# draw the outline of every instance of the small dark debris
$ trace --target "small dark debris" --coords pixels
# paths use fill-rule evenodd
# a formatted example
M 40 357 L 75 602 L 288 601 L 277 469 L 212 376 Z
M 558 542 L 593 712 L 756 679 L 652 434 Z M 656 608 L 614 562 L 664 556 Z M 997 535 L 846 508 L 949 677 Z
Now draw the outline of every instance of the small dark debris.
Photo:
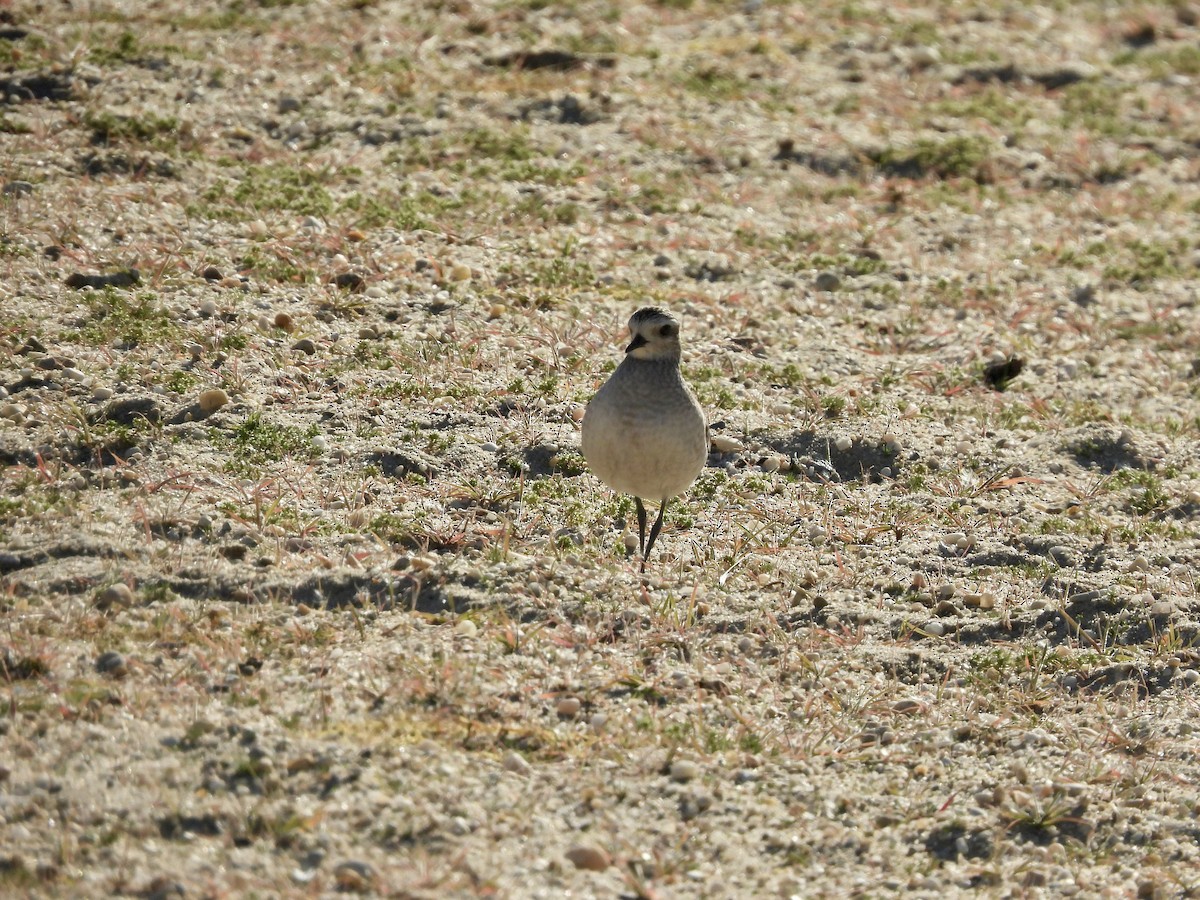
M 713 261 L 704 261 L 698 264 L 692 263 L 685 267 L 684 274 L 698 281 L 705 282 L 718 282 L 732 278 L 737 274 L 737 270 L 726 264 Z
M 98 417 L 93 416 L 93 421 L 101 419 L 113 422 L 122 425 L 132 425 L 140 420 L 155 424 L 162 420 L 162 408 L 157 399 L 150 397 L 128 397 L 114 400 L 109 403 Z
M 20 195 L 24 196 L 31 195 L 34 191 L 34 186 L 31 182 L 20 180 L 5 182 L 1 190 L 6 195 L 16 196 Z
M 362 275 L 354 272 L 344 272 L 333 277 L 331 280 L 336 287 L 356 293 L 361 292 L 365 289 L 366 282 Z
M 960 823 L 949 823 L 935 828 L 925 839 L 925 850 L 936 858 L 948 861 L 953 861 L 963 857 L 970 859 L 986 859 L 992 856 L 994 848 L 993 839 L 990 831 L 982 829 L 969 831 Z
M 42 248 L 42 255 L 46 258 L 52 261 L 56 261 L 61 258 L 61 257 L 65 249 L 60 246 L 56 245 L 48 245 Z
M 229 544 L 220 548 L 219 552 L 224 557 L 232 561 L 241 561 L 246 557 L 249 548 L 241 544 Z
M 72 99 L 74 95 L 71 72 L 54 73 L 30 73 L 0 78 L 0 89 L 4 102 L 13 103 L 41 100 L 63 101 Z
M 494 56 L 486 60 L 487 64 L 498 67 L 529 71 L 539 69 L 550 69 L 558 71 L 567 71 L 576 70 L 591 64 L 601 68 L 610 69 L 615 67 L 617 58 L 610 56 L 586 56 L 567 51 L 549 49 L 537 51 L 520 50 Z
M 181 840 L 188 834 L 207 837 L 218 837 L 224 832 L 221 822 L 212 813 L 199 816 L 178 814 L 161 817 L 158 822 L 160 834 L 166 840 Z
M 242 676 L 248 677 L 258 673 L 261 669 L 264 661 L 256 657 L 250 657 L 245 660 L 238 663 L 238 671 Z
M 1123 35 L 1124 43 L 1133 48 L 1140 48 L 1154 44 L 1158 38 L 1157 28 L 1152 22 L 1146 21 L 1131 26 Z
M 140 283 L 140 273 L 135 267 L 130 269 L 106 275 L 95 275 L 80 273 L 71 273 L 64 282 L 69 287 L 77 290 L 85 288 L 102 289 L 109 287 L 120 288 L 132 286 Z
M 0 29 L 0 40 L 15 41 L 23 39 L 31 33 L 28 30 L 20 27 L 4 27 Z
M 44 660 L 37 657 L 27 656 L 15 657 L 6 649 L 0 656 L 0 680 L 8 682 L 29 680 L 47 675 L 50 671 L 49 667 Z
M 1004 391 L 1010 382 L 1021 373 L 1024 367 L 1024 361 L 1017 355 L 1004 360 L 987 364 L 984 368 L 983 375 L 985 381 L 989 386 L 998 391 Z
M 211 265 L 204 268 L 201 273 L 202 276 L 206 281 L 211 282 L 221 281 L 224 277 L 221 271 L 216 267 Z
M 1022 74 L 1015 64 L 1010 62 L 1001 64 L 965 68 L 954 80 L 956 86 L 970 82 L 979 83 L 995 82 L 1005 84 L 1016 82 L 1022 78 Z
M 115 651 L 106 651 L 96 658 L 94 666 L 97 673 L 119 678 L 128 674 L 128 667 L 125 658 L 119 653 Z

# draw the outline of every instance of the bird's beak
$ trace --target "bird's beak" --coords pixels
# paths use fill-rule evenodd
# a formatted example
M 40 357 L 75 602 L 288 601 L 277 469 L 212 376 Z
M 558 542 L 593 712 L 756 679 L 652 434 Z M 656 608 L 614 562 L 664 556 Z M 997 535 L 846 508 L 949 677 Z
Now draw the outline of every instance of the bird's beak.
M 628 354 L 636 349 L 648 344 L 646 340 L 641 334 L 637 334 L 626 348 L 625 352 Z

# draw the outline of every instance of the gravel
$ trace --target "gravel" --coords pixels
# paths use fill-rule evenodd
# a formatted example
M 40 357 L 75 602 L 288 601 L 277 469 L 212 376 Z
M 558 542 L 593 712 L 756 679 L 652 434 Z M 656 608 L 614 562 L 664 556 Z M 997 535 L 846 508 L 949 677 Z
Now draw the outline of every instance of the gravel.
M 1196 210 L 1200 208 L 1195 5 L 975 8 L 948 5 L 628 4 L 158 3 L 113 2 L 100 9 L 13 10 L 4 24 L 9 70 L 0 83 L 6 166 L 0 198 L 0 476 L 0 660 L 9 714 L 0 721 L 0 894 L 45 897 L 309 895 L 666 897 L 931 895 L 1177 897 L 1197 892 L 1200 499 Z M 710 461 L 687 498 L 673 503 L 645 579 L 637 573 L 632 508 L 587 473 L 577 449 L 581 411 L 619 353 L 630 311 L 649 302 L 671 307 L 686 329 L 684 369 L 713 425 Z

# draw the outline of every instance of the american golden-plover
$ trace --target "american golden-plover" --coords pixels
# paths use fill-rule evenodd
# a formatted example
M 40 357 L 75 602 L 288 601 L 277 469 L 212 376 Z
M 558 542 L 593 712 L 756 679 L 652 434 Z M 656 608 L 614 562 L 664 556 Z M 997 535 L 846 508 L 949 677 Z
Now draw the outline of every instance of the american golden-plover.
M 667 502 L 687 489 L 701 472 L 709 453 L 705 414 L 681 374 L 680 322 L 664 310 L 648 306 L 635 312 L 628 323 L 632 339 L 627 347 L 625 358 L 588 404 L 582 423 L 582 452 L 593 473 L 614 490 L 634 496 L 638 520 L 642 572 L 661 529 Z M 646 537 L 647 513 L 643 501 L 659 501 L 658 516 Z

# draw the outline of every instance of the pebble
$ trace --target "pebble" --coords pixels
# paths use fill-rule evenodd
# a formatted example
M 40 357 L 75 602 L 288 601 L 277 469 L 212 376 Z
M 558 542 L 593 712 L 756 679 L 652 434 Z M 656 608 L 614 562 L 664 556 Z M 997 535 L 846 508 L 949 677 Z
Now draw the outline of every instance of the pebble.
M 114 392 L 110 387 L 98 386 L 92 390 L 92 399 L 97 402 L 103 402 L 109 400 L 114 396 Z
M 509 750 L 504 755 L 501 761 L 502 767 L 507 771 L 519 774 L 529 774 L 532 770 L 532 766 L 520 753 L 514 750 Z
M 332 872 L 339 891 L 364 892 L 370 890 L 376 877 L 373 867 L 364 861 L 350 860 L 339 863 Z
M 849 436 L 841 435 L 834 440 L 834 446 L 837 451 L 841 453 L 845 453 L 852 449 L 853 445 L 853 441 Z
M 198 308 L 201 316 L 205 318 L 210 318 L 217 314 L 218 308 L 216 302 L 211 299 L 205 299 L 200 303 Z
M 488 319 L 496 319 L 502 317 L 507 311 L 506 305 L 501 303 L 492 303 L 489 308 L 488 315 Z
M 817 274 L 814 281 L 814 286 L 817 291 L 826 292 L 833 292 L 838 290 L 841 285 L 841 281 L 837 274 L 826 270 Z
M 98 673 L 120 678 L 128 674 L 127 662 L 121 654 L 115 651 L 107 651 L 99 655 L 95 662 L 95 669 Z
M 923 626 L 923 630 L 929 635 L 935 637 L 942 637 L 945 633 L 945 626 L 939 621 L 934 620 L 928 622 Z
M 475 636 L 478 632 L 478 626 L 475 621 L 468 619 L 460 619 L 455 626 L 456 633 L 464 637 L 470 638 Z
M 222 388 L 213 388 L 201 392 L 198 398 L 198 404 L 202 413 L 209 415 L 215 412 L 230 402 L 228 394 Z
M 276 327 L 290 334 L 295 328 L 295 323 L 292 317 L 288 313 L 280 311 L 276 314 L 273 321 Z
M 135 598 L 134 592 L 127 584 L 119 582 L 108 586 L 97 592 L 93 600 L 98 609 L 107 610 L 114 607 L 121 608 L 127 608 L 133 605 Z
M 574 718 L 579 712 L 581 708 L 581 702 L 578 698 L 572 697 L 564 697 L 559 700 L 556 705 L 556 713 L 561 718 Z
M 455 263 L 450 266 L 448 273 L 449 280 L 457 282 L 471 280 L 472 274 L 470 267 L 461 263 Z
M 592 844 L 578 844 L 567 850 L 565 856 L 576 868 L 591 871 L 604 871 L 611 863 L 611 857 L 604 849 Z
M 683 759 L 675 760 L 671 765 L 669 771 L 669 777 L 674 781 L 683 783 L 691 781 L 698 777 L 701 773 L 701 769 L 697 763 L 690 760 Z
M 302 352 L 308 355 L 313 355 L 316 351 L 316 346 L 314 341 L 308 338 L 301 338 L 292 345 L 292 349 L 298 351 Z
M 710 443 L 711 447 L 715 452 L 722 453 L 727 453 L 738 452 L 744 449 L 743 444 L 736 439 L 720 434 L 716 434 L 711 436 Z
M 914 714 L 923 711 L 925 707 L 919 700 L 912 698 L 905 698 L 895 702 L 892 706 L 892 710 L 897 713 L 907 715 Z

